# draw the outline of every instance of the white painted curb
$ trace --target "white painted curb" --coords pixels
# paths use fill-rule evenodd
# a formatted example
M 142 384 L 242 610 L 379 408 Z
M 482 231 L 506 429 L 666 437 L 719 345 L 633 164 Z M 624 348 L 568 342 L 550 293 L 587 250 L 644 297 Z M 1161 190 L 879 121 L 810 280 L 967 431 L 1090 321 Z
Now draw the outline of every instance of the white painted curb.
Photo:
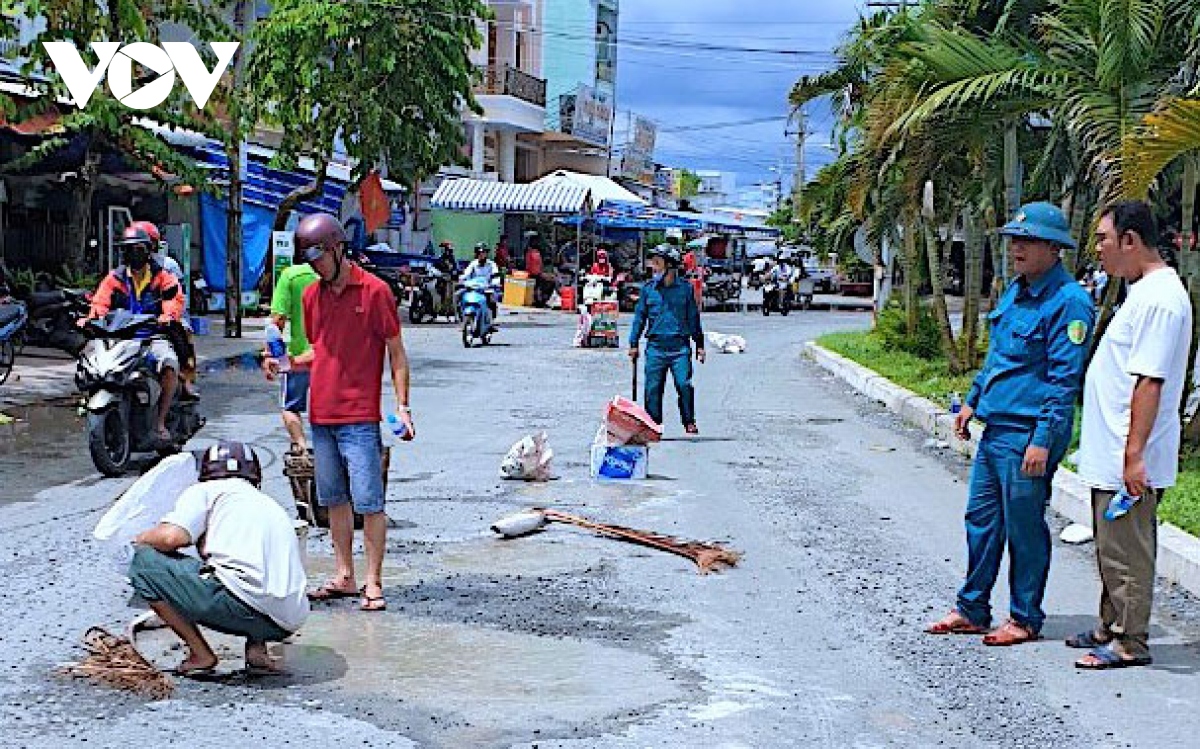
M 863 394 L 887 407 L 907 421 L 948 443 L 953 450 L 970 457 L 974 456 L 982 429 L 978 424 L 971 424 L 971 440 L 960 440 L 953 433 L 954 416 L 933 402 L 897 385 L 876 372 L 810 341 L 806 346 L 805 354 L 819 365 Z M 1183 587 L 1193 594 L 1200 597 L 1200 540 L 1169 523 L 1161 523 L 1158 532 L 1157 573 L 1162 577 Z M 1090 490 L 1074 472 L 1060 466 L 1056 473 L 1050 507 L 1073 522 L 1092 528 Z

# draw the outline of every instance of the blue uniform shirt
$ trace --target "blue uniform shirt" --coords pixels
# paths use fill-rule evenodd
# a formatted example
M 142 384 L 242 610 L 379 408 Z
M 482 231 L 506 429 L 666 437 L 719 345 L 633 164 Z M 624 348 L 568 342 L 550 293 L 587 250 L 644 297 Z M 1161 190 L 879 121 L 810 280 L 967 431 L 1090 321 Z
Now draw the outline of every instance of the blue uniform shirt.
M 630 348 L 637 347 L 644 332 L 651 345 L 683 345 L 690 337 L 699 349 L 704 348 L 704 336 L 700 320 L 700 315 L 692 286 L 678 274 L 674 283 L 668 286 L 661 282 L 651 281 L 644 284 L 633 318 L 630 339 Z
M 1095 315 L 1092 299 L 1059 263 L 1031 285 L 1022 278 L 1010 284 L 990 315 L 990 347 L 984 364 L 971 386 L 966 402 L 981 420 L 990 424 L 1027 425 L 1034 427 L 1033 445 L 1049 449 L 1070 439 L 1075 405 L 1082 382 Z

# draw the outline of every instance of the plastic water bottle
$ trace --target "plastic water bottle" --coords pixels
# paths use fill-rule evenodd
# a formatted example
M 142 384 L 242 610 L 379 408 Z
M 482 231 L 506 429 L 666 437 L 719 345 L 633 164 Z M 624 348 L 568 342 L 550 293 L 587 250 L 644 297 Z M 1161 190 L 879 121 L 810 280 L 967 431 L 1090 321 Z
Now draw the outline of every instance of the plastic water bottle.
M 1127 514 L 1132 507 L 1140 500 L 1140 497 L 1129 494 L 1123 487 L 1119 492 L 1112 497 L 1104 514 L 1106 521 L 1113 521 Z
M 406 425 L 396 413 L 386 415 L 385 422 L 387 433 L 390 435 L 389 440 L 394 446 L 398 446 L 408 434 L 408 430 Z
M 269 322 L 264 331 L 264 337 L 268 350 L 268 354 L 277 364 L 278 371 L 285 372 L 290 371 L 290 362 L 287 352 L 287 345 L 283 338 L 282 332 L 274 322 Z
M 951 393 L 950 408 L 950 412 L 953 414 L 957 414 L 961 412 L 962 406 L 962 402 L 960 394 L 957 392 Z

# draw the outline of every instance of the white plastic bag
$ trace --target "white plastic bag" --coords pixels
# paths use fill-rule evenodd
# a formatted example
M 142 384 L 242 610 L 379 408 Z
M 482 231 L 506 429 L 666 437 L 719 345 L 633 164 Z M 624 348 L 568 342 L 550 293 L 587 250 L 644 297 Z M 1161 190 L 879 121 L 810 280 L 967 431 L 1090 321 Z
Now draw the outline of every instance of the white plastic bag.
M 548 437 L 544 431 L 535 435 L 526 437 L 514 444 L 502 462 L 500 468 L 500 476 L 506 479 L 547 482 L 551 477 L 551 464 L 554 454 L 548 443 Z
M 709 341 L 713 347 L 722 353 L 743 353 L 746 349 L 746 341 L 742 336 L 734 335 L 727 335 L 716 332 L 709 332 L 707 335 Z
M 139 534 L 153 527 L 173 508 L 180 494 L 199 480 L 195 459 L 189 451 L 165 459 L 130 486 L 114 503 L 99 521 L 93 532 L 93 537 L 105 543 L 111 559 L 124 575 L 133 554 L 132 540 Z M 181 551 L 194 554 L 194 547 Z

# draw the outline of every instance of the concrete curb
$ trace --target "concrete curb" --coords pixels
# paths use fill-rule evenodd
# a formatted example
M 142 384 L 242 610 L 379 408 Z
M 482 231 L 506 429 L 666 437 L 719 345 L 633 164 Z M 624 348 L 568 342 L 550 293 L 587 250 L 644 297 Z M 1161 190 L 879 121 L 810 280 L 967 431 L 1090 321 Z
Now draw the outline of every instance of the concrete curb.
M 933 402 L 897 385 L 876 372 L 810 341 L 805 347 L 805 355 L 855 389 L 901 416 L 905 420 L 949 444 L 951 449 L 970 457 L 974 456 L 982 430 L 977 424 L 972 424 L 972 439 L 960 441 L 953 433 L 953 415 Z M 1195 595 L 1200 596 L 1200 540 L 1169 523 L 1160 523 L 1158 534 L 1157 574 L 1163 578 L 1179 585 Z M 1051 508 L 1074 523 L 1092 527 L 1090 488 L 1073 472 L 1060 466 L 1054 480 Z

